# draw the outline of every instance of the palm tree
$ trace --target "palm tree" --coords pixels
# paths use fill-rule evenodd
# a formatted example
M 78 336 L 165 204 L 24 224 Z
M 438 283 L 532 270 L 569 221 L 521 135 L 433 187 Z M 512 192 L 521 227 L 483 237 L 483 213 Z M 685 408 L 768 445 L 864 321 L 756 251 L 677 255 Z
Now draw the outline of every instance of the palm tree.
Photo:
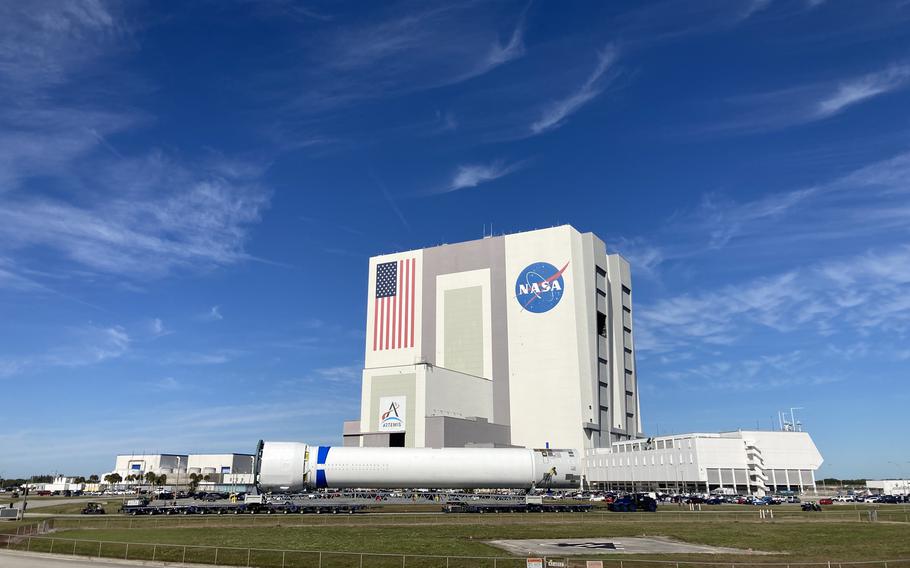
M 115 485 L 123 481 L 122 476 L 118 473 L 112 473 L 104 476 L 104 481 L 105 481 L 112 485 Z
M 154 472 L 150 471 L 146 472 L 144 478 L 146 482 L 150 485 L 156 484 L 157 476 Z
M 89 476 L 88 481 L 90 483 L 98 483 L 99 481 L 99 477 L 97 474 L 93 474 Z
M 167 475 L 165 474 L 161 474 L 155 478 L 155 484 L 159 486 L 165 485 L 167 482 Z

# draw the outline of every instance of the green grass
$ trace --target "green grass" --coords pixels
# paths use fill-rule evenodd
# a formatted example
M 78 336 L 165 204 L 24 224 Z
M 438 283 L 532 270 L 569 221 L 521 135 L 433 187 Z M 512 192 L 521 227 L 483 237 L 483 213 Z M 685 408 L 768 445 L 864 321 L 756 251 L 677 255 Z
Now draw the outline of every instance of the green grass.
M 65 504 L 36 508 L 29 508 L 28 512 L 42 514 L 79 514 L 89 501 L 79 501 Z M 118 512 L 124 500 L 119 498 L 116 499 L 94 501 L 101 503 L 107 514 L 114 514 Z
M 348 524 L 348 517 L 328 524 L 303 526 L 167 528 L 167 523 L 161 528 L 66 530 L 55 532 L 53 537 L 98 541 L 272 549 L 476 556 L 505 556 L 504 552 L 483 542 L 495 539 L 612 537 L 651 535 L 672 537 L 687 542 L 786 554 L 785 562 L 832 560 L 837 561 L 910 558 L 910 528 L 904 523 L 859 523 L 786 521 L 771 523 L 722 521 L 682 522 L 632 522 L 606 517 L 600 522 L 563 516 L 558 519 L 542 515 L 471 516 L 470 522 L 463 522 L 464 517 L 446 516 L 412 518 L 408 517 L 364 517 Z M 736 560 L 754 562 L 781 562 L 781 558 L 740 555 L 675 555 L 671 556 L 635 555 L 639 558 L 705 561 Z

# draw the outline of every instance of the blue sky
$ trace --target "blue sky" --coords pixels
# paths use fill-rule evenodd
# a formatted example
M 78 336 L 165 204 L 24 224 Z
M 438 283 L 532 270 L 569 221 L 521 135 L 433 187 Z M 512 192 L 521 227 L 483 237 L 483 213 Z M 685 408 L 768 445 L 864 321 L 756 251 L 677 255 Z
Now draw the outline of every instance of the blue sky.
M 653 433 L 769 427 L 778 410 L 794 406 L 827 459 L 821 475 L 890 476 L 910 474 L 910 387 L 910 3 L 816 1 L 516 3 L 350 3 L 288 2 L 110 3 L 87 0 L 0 4 L 0 386 L 4 393 L 4 426 L 0 432 L 0 476 L 108 471 L 118 451 L 250 451 L 259 437 L 338 444 L 343 419 L 357 416 L 369 255 L 479 238 L 491 223 L 496 234 L 569 223 L 596 234 L 633 263 L 639 375 L 645 430 Z

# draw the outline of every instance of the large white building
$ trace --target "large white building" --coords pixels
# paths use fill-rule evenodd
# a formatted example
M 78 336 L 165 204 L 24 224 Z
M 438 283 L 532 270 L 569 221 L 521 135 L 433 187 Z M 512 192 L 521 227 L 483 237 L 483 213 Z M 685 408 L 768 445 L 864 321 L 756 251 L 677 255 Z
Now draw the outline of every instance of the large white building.
M 607 255 L 604 243 L 591 233 L 580 233 L 569 225 L 379 256 L 369 260 L 365 356 L 360 420 L 345 423 L 345 444 L 371 446 L 443 447 L 470 445 L 548 447 L 590 449 L 637 437 L 641 429 L 632 326 L 632 285 L 628 261 L 617 255 Z
M 619 255 L 607 254 L 604 243 L 591 233 L 581 233 L 570 226 L 559 227 L 378 256 L 369 260 L 365 355 L 360 419 L 344 423 L 344 445 L 428 447 L 510 446 L 575 448 L 585 452 L 585 481 L 588 486 L 615 489 L 652 489 L 749 493 L 815 490 L 814 472 L 823 461 L 808 433 L 747 431 L 685 434 L 648 438 L 642 436 L 633 333 L 632 284 L 629 263 Z
M 734 431 L 719 433 L 695 433 L 640 439 L 612 444 L 610 448 L 588 450 L 585 461 L 586 480 L 590 486 L 603 489 L 649 489 L 681 492 L 726 490 L 730 493 L 762 495 L 784 491 L 816 491 L 815 471 L 822 465 L 822 457 L 808 433 L 792 431 Z

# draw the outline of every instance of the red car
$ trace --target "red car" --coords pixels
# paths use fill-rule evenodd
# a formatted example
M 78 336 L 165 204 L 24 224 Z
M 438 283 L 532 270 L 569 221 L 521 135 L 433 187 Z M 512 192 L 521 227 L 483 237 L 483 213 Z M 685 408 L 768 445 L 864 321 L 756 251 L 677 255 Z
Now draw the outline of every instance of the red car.
M 821 505 L 832 505 L 833 503 L 833 499 L 829 498 L 822 498 L 817 502 Z

